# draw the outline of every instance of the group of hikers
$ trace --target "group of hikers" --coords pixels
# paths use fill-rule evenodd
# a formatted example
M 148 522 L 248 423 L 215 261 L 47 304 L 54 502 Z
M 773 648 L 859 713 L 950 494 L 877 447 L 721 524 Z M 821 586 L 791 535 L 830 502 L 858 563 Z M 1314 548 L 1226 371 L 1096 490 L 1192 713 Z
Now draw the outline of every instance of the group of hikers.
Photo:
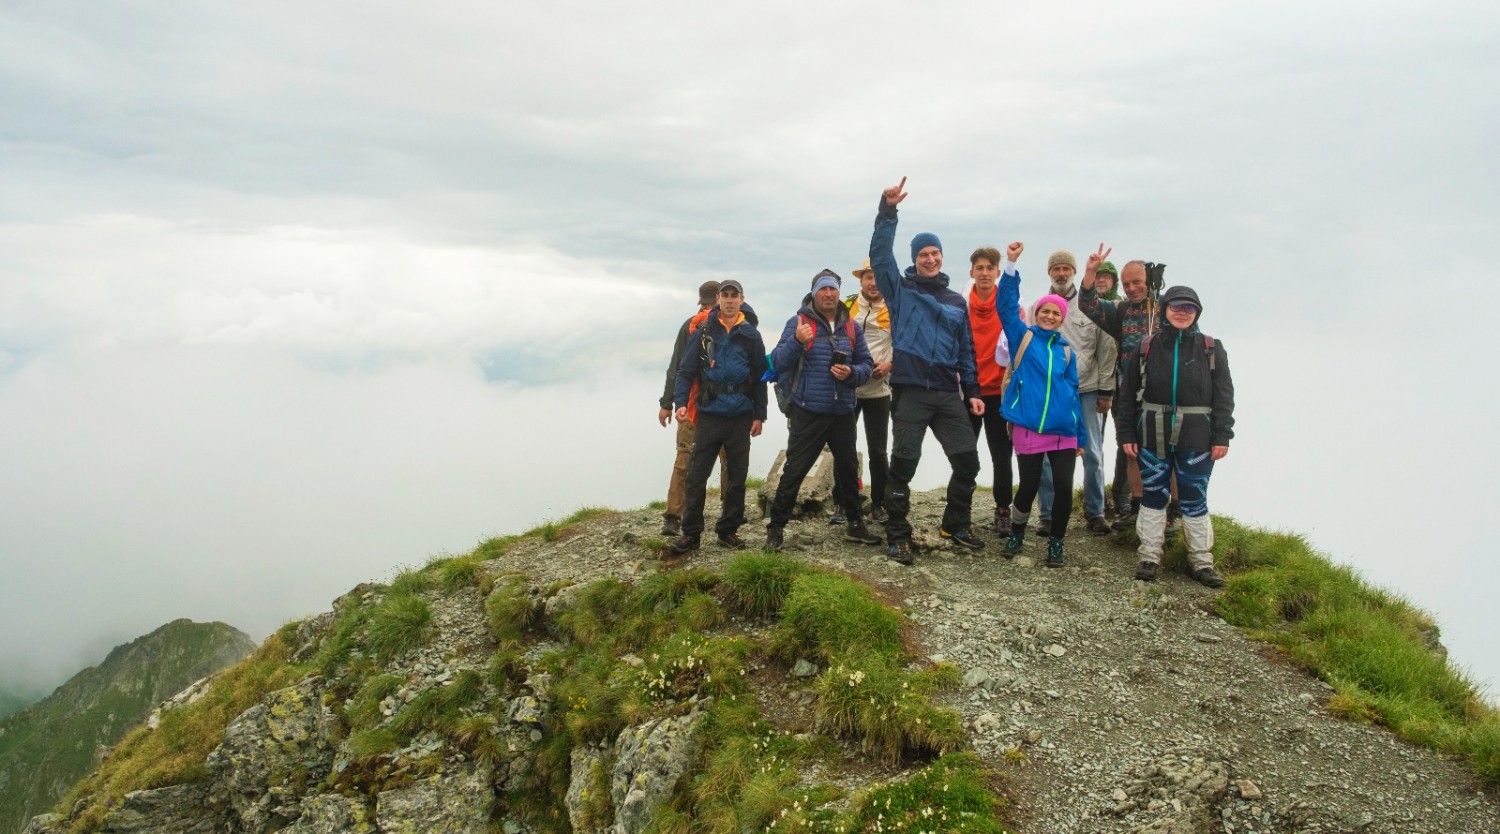
M 1171 516 L 1179 515 L 1194 579 L 1211 588 L 1223 585 L 1213 563 L 1207 489 L 1214 463 L 1226 456 L 1233 433 L 1233 386 L 1224 346 L 1198 328 L 1203 303 L 1189 286 L 1160 287 L 1160 268 L 1135 259 L 1117 271 L 1103 245 L 1087 256 L 1081 278 L 1073 254 L 1060 250 L 1047 257 L 1048 291 L 1023 311 L 1020 298 L 1022 243 L 976 249 L 970 256 L 972 286 L 966 297 L 950 288 L 939 237 L 924 231 L 910 240 L 912 265 L 901 271 L 893 250 L 900 203 L 906 198 L 905 179 L 882 192 L 867 260 L 855 273 L 861 288 L 845 300 L 840 275 L 823 269 L 768 353 L 740 281 L 707 282 L 700 288 L 699 311 L 678 332 L 658 415 L 662 425 L 677 420 L 677 454 L 662 528 L 673 555 L 689 555 L 701 545 L 708 477 L 720 460 L 722 511 L 714 528 L 721 546 L 740 550 L 750 443 L 767 420 L 769 381 L 790 425 L 784 464 L 769 511 L 765 550 L 780 551 L 802 482 L 826 446 L 834 460 L 834 496 L 849 540 L 887 546 L 889 559 L 909 567 L 915 560 L 909 489 L 929 428 L 952 467 L 939 534 L 955 545 L 981 551 L 985 546 L 972 527 L 972 501 L 981 467 L 977 439 L 984 433 L 994 472 L 994 532 L 1005 539 L 1000 553 L 1009 560 L 1022 552 L 1033 509 L 1038 518 L 1037 535 L 1048 539 L 1045 565 L 1060 568 L 1072 505 L 1075 462 L 1082 458 L 1085 528 L 1096 535 L 1135 527 L 1140 540 L 1136 579 L 1155 581 Z M 1103 440 L 1105 419 L 1112 411 L 1118 450 L 1111 494 L 1105 495 Z M 861 496 L 856 436 L 863 417 L 871 487 L 868 512 Z M 867 518 L 884 526 L 885 537 L 873 533 Z

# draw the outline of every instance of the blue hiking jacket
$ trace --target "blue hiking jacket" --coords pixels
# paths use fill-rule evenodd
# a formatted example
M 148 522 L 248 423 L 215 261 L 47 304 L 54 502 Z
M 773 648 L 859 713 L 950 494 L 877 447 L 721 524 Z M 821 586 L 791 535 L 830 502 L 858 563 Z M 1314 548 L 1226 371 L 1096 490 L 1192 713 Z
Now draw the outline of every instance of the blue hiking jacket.
M 942 273 L 932 278 L 919 278 L 913 265 L 902 274 L 895 259 L 893 245 L 897 222 L 896 207 L 887 205 L 882 196 L 870 245 L 871 267 L 889 310 L 894 351 L 891 382 L 936 390 L 961 392 L 964 398 L 980 398 L 973 344 L 966 303 L 962 296 L 949 288 L 949 277 Z
M 753 419 L 765 421 L 767 410 L 767 390 L 762 377 L 767 367 L 763 338 L 747 316 L 727 332 L 720 321 L 716 306 L 702 325 L 690 334 L 681 357 L 674 392 L 674 404 L 678 407 L 686 407 L 694 379 L 699 381 L 698 411 L 728 417 L 753 413 Z M 706 327 L 710 341 L 707 359 L 704 363 L 701 338 Z
M 1019 316 L 1019 273 L 1013 271 L 1003 274 L 998 284 L 996 306 L 1012 353 L 1011 378 L 1002 401 L 1002 414 L 1006 420 L 1038 433 L 1077 437 L 1081 448 L 1087 446 L 1087 428 L 1084 422 L 1078 392 L 1077 356 L 1073 350 L 1064 350 L 1068 343 L 1058 330 L 1048 331 L 1037 325 L 1027 326 Z M 1015 357 L 1028 330 L 1032 335 L 1031 341 L 1018 363 Z
M 799 312 L 788 320 L 780 339 L 772 352 L 772 362 L 782 383 L 790 386 L 796 383 L 789 396 L 793 404 L 812 412 L 839 415 L 851 413 L 858 404 L 855 389 L 867 382 L 873 370 L 873 361 L 862 331 L 850 321 L 849 309 L 842 303 L 837 304 L 837 323 L 833 326 L 814 309 L 812 295 L 808 293 Z M 852 374 L 847 380 L 839 381 L 829 370 L 836 349 L 848 356 Z M 795 331 L 803 317 L 814 326 L 814 338 L 807 346 L 796 341 Z M 855 336 L 852 343 L 848 335 L 851 329 Z M 798 375 L 799 359 L 802 363 L 799 380 Z

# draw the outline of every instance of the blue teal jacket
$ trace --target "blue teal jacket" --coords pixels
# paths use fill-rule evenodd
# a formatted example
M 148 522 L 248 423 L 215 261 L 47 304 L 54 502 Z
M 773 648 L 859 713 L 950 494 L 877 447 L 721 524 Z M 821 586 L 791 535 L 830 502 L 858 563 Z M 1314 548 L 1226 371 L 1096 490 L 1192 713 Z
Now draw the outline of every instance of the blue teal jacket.
M 677 407 L 686 407 L 694 379 L 699 381 L 698 411 L 730 418 L 753 412 L 753 419 L 765 421 L 767 410 L 766 384 L 762 379 L 767 367 L 764 342 L 756 327 L 747 317 L 726 332 L 715 307 L 702 325 L 689 335 L 680 359 L 674 393 L 674 402 Z M 707 328 L 710 344 L 706 365 L 701 350 L 702 328 Z
M 815 413 L 839 415 L 851 413 L 857 405 L 856 389 L 867 381 L 873 371 L 873 360 L 862 332 L 857 326 L 849 323 L 849 312 L 842 302 L 837 305 L 837 321 L 833 327 L 815 311 L 811 294 L 805 297 L 801 310 L 788 321 L 771 357 L 783 384 L 795 386 L 790 395 L 792 403 Z M 835 349 L 846 353 L 852 373 L 848 380 L 840 381 L 829 371 Z M 814 326 L 814 339 L 805 346 L 796 340 L 795 332 L 800 320 L 804 317 Z M 798 360 L 802 362 L 800 380 L 798 376 Z M 851 331 L 855 334 L 852 344 L 847 333 Z
M 966 302 L 962 296 L 949 288 L 949 277 L 942 273 L 932 278 L 918 277 L 914 266 L 901 273 L 892 250 L 898 217 L 896 207 L 887 205 L 882 196 L 870 245 L 871 267 L 889 310 L 894 350 L 891 383 L 919 386 L 940 391 L 960 391 L 966 399 L 980 397 L 973 343 Z
M 1078 391 L 1077 357 L 1074 351 L 1064 351 L 1069 342 L 1057 331 L 1047 331 L 1036 325 L 1028 326 L 1021 319 L 1019 313 L 1019 273 L 1013 271 L 1003 274 L 998 284 L 996 305 L 1012 354 L 1011 379 L 1004 393 L 1002 413 L 1006 420 L 1041 434 L 1077 437 L 1081 448 L 1087 445 L 1087 428 L 1083 418 Z M 1028 330 L 1033 337 L 1019 363 L 1014 359 Z

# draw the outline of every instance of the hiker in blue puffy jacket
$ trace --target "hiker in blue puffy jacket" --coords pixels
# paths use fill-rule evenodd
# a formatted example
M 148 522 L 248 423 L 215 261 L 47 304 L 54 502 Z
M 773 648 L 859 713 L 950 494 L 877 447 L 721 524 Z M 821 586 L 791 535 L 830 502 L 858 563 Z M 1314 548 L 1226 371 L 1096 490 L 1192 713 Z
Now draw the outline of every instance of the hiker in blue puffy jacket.
M 858 492 L 856 389 L 870 378 L 874 363 L 863 335 L 858 329 L 840 298 L 841 277 L 826 268 L 814 276 L 811 292 L 804 298 L 801 310 L 788 321 L 771 357 L 781 383 L 789 386 L 788 408 L 789 432 L 786 458 L 769 514 L 766 549 L 774 552 L 782 548 L 785 524 L 790 520 L 800 486 L 826 444 L 832 451 L 835 469 L 835 500 L 847 516 L 846 539 L 878 545 L 882 539 L 870 532 L 862 516 L 861 499 Z
M 912 267 L 901 273 L 893 253 L 898 204 L 906 197 L 904 176 L 900 183 L 883 191 L 870 244 L 871 266 L 890 313 L 894 353 L 891 377 L 894 438 L 885 506 L 890 559 L 907 566 L 913 563 L 912 529 L 907 519 L 910 507 L 909 484 L 916 471 L 926 430 L 931 428 L 952 466 L 940 532 L 944 539 L 977 550 L 984 546 L 970 531 L 972 499 L 980 464 L 969 416 L 984 413 L 965 298 L 949 288 L 949 277 L 942 273 L 942 245 L 936 234 L 920 233 L 911 240 Z
M 1060 330 L 1068 311 L 1068 301 L 1055 293 L 1042 296 L 1034 306 L 1035 324 L 1028 326 L 1019 315 L 1020 277 L 1015 265 L 1024 247 L 1019 241 L 1008 246 L 995 304 L 1011 351 L 1011 365 L 1001 394 L 1003 415 L 1012 425 L 1011 438 L 1016 454 L 1019 479 L 1011 515 L 1011 534 L 1002 552 L 1009 559 L 1023 548 L 1026 524 L 1040 487 L 1043 461 L 1050 465 L 1058 484 L 1071 484 L 1075 461 L 1089 441 L 1078 390 L 1077 356 Z M 1061 567 L 1064 560 L 1063 542 L 1072 505 L 1072 489 L 1056 489 L 1053 496 L 1047 566 Z
M 682 521 L 682 534 L 669 545 L 669 551 L 678 556 L 697 551 L 704 525 L 707 478 L 722 448 L 727 454 L 727 483 L 721 494 L 721 514 L 715 529 L 721 546 L 741 550 L 746 544 L 736 533 L 744 521 L 744 494 L 749 462 L 750 439 L 760 434 L 766 414 L 767 388 L 762 378 L 767 367 L 763 339 L 741 308 L 744 298 L 742 285 L 733 279 L 721 283 L 717 305 L 704 322 L 689 336 L 679 367 L 674 393 L 677 420 L 694 420 L 696 431 L 688 467 L 686 504 Z

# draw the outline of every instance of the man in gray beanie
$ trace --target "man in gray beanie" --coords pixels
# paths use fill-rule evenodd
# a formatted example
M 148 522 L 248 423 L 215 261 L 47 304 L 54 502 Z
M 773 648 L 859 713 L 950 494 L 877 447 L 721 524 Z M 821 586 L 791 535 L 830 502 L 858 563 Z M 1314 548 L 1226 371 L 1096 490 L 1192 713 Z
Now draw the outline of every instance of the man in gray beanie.
M 889 309 L 894 349 L 891 377 L 894 438 L 885 502 L 889 558 L 906 566 L 914 563 L 913 531 L 908 521 L 910 481 L 916 472 L 926 431 L 930 428 L 952 465 L 940 533 L 945 540 L 974 550 L 984 546 L 970 531 L 972 500 L 980 467 L 976 440 L 968 416 L 984 413 L 965 298 L 949 287 L 949 278 L 942 271 L 942 244 L 934 233 L 920 233 L 911 240 L 912 266 L 902 273 L 893 254 L 898 205 L 907 195 L 902 182 L 883 191 L 870 246 L 871 267 Z

